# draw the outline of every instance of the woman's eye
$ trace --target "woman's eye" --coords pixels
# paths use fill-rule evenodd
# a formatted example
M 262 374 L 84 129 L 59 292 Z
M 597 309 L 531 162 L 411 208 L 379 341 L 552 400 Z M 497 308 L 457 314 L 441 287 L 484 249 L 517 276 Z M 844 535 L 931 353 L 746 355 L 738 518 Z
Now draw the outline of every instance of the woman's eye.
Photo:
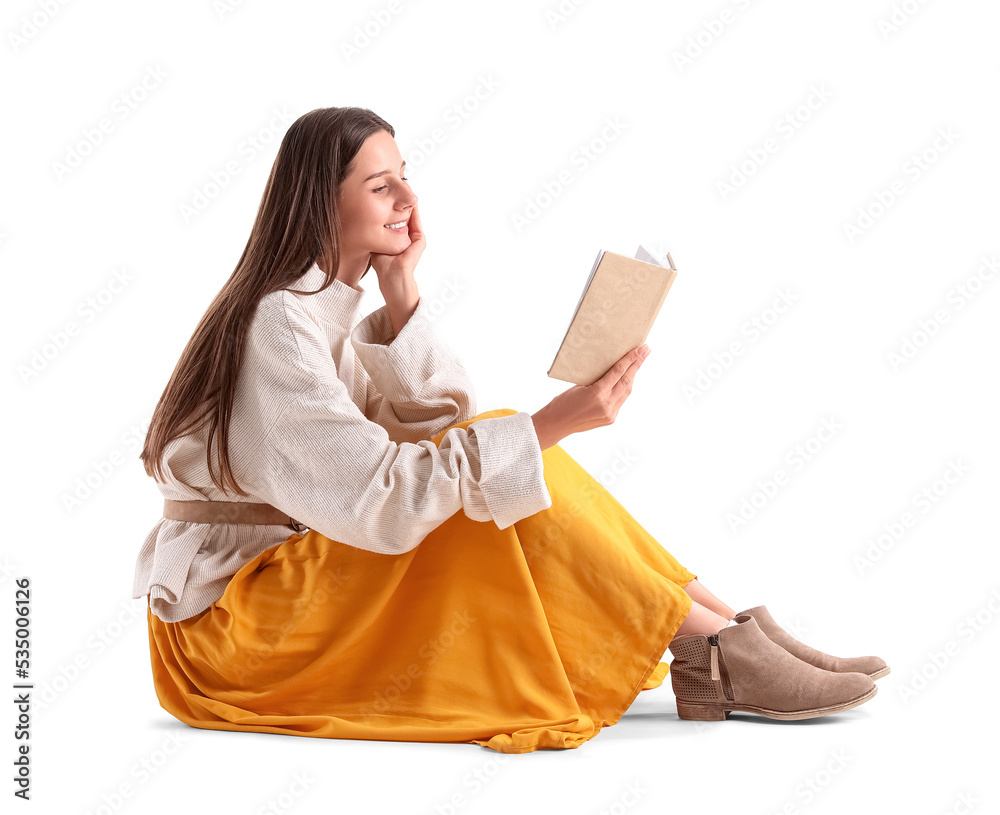
M 381 192 L 388 188 L 388 185 L 383 185 L 379 187 L 374 189 L 373 192 Z M 401 180 L 405 181 L 409 181 L 408 177 L 401 177 Z

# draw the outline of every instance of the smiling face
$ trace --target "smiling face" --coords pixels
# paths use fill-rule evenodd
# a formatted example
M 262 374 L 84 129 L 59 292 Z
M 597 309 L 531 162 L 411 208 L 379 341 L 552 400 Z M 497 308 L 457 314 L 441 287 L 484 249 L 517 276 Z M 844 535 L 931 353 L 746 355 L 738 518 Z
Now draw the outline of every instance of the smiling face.
M 400 254 L 410 245 L 407 224 L 417 200 L 404 175 L 405 165 L 394 139 L 387 131 L 379 130 L 366 139 L 355 157 L 353 168 L 338 190 L 337 198 L 342 228 L 341 258 L 363 257 L 366 265 L 369 253 Z M 388 226 L 402 224 L 394 229 Z

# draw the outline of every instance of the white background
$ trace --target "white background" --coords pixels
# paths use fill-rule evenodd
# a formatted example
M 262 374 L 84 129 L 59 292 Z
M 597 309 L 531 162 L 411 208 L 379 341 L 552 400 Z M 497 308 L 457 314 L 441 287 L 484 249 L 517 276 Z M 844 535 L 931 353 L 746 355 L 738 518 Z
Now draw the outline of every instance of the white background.
M 14 579 L 32 579 L 32 802 L 18 806 L 45 812 L 249 812 L 271 811 L 530 812 L 997 812 L 999 792 L 992 767 L 1000 593 L 997 523 L 997 278 L 985 261 L 998 265 L 998 6 L 982 0 L 958 3 L 620 2 L 474 4 L 433 0 L 355 5 L 300 2 L 11 2 L 4 11 L 1 252 L 8 308 L 3 318 L 8 425 L 1 637 L 12 661 Z M 834 655 L 880 654 L 892 668 L 872 702 L 834 717 L 785 724 L 744 713 L 710 725 L 678 720 L 669 683 L 641 695 L 620 721 L 577 749 L 507 756 L 474 745 L 330 740 L 192 730 L 158 707 L 151 681 L 143 601 L 129 599 L 137 548 L 160 514 L 162 498 L 137 457 L 151 412 L 189 336 L 242 253 L 279 140 L 291 120 L 316 107 L 368 106 L 394 125 L 429 240 L 416 274 L 422 296 L 438 303 L 437 326 L 475 375 L 480 411 L 506 406 L 533 412 L 570 385 L 545 376 L 599 248 L 632 255 L 640 242 L 670 251 L 680 271 L 648 341 L 653 350 L 615 424 L 561 442 L 701 581 L 737 610 L 762 603 L 798 638 Z M 1 747 L 4 797 L 12 797 L 14 706 L 8 705 Z M 909 511 L 914 524 L 876 550 L 871 542 Z M 382 305 L 375 276 L 367 277 L 363 313 Z M 233 159 L 240 169 L 220 191 L 209 182 Z M 780 469 L 789 477 L 770 497 L 755 492 Z M 744 499 L 758 507 L 743 525 L 730 523 Z M 573 183 L 547 198 L 542 194 L 567 168 Z M 106 117 L 113 125 L 96 146 L 88 135 Z M 793 464 L 797 444 L 812 451 L 804 467 Z M 71 321 L 80 329 L 64 344 L 55 340 Z M 755 338 L 747 325 L 756 317 L 768 330 Z M 794 304 L 768 311 L 782 291 Z M 89 297 L 102 310 L 84 318 Z M 819 437 L 825 419 L 839 430 Z

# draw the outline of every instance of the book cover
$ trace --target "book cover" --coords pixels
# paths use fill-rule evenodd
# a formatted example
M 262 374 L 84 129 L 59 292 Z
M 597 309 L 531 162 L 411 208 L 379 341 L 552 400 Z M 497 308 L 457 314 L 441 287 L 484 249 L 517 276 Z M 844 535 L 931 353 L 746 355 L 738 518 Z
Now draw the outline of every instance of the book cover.
M 677 274 L 669 253 L 666 266 L 641 245 L 634 258 L 605 250 L 599 252 L 586 283 L 571 322 L 548 373 L 549 377 L 581 385 L 592 385 L 629 351 L 645 342 Z

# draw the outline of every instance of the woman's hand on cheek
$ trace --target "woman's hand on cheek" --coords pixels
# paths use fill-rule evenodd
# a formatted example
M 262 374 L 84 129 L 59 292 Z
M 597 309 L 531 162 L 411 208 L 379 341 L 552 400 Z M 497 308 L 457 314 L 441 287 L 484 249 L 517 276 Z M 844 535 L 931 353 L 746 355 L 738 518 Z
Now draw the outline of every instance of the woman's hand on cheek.
M 384 282 L 391 282 L 394 278 L 407 275 L 412 276 L 416 265 L 426 246 L 426 242 L 419 215 L 418 206 L 414 205 L 408 224 L 409 246 L 398 254 L 371 253 L 371 264 L 379 279 L 380 285 Z

